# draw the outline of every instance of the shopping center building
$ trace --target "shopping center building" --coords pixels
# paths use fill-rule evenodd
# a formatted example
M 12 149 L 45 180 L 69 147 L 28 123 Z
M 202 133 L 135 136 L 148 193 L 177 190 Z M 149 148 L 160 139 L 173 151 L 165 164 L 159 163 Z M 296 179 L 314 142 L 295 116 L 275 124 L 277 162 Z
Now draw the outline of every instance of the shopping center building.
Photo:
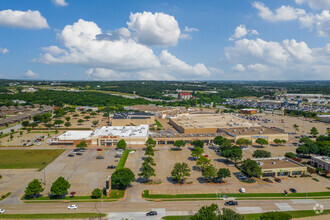
M 139 126 L 105 126 L 101 128 L 98 128 L 92 131 L 76 131 L 74 130 L 65 132 L 65 133 L 51 140 L 50 144 L 55 145 L 74 146 L 82 141 L 86 141 L 87 145 L 94 146 L 116 146 L 119 140 L 124 139 L 128 146 L 137 146 L 144 145 L 149 135 L 149 125 L 141 125 Z

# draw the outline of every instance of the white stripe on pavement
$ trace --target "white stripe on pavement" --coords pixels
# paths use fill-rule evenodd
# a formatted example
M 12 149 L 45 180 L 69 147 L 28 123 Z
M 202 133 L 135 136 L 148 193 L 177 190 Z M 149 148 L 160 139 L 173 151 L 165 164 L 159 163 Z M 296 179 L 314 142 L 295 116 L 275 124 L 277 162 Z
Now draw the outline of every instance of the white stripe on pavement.
M 315 203 L 317 202 L 313 199 L 292 199 L 291 202 L 297 204 L 306 204 L 311 203 Z
M 287 203 L 275 203 L 276 206 L 282 211 L 293 211 L 294 209 Z
M 261 212 L 263 211 L 261 207 L 238 207 L 236 208 L 238 212 L 243 214 L 244 213 L 256 213 Z

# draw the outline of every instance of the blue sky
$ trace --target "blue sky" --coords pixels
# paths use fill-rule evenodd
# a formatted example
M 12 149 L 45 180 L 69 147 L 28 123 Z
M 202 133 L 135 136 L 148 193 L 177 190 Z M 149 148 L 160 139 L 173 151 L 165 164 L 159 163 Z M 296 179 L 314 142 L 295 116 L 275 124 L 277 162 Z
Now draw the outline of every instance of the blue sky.
M 80 80 L 230 80 L 291 80 L 330 79 L 330 0 L 261 0 L 257 1 L 245 0 L 182 0 L 178 1 L 130 0 L 0 0 L 0 77 L 13 79 Z

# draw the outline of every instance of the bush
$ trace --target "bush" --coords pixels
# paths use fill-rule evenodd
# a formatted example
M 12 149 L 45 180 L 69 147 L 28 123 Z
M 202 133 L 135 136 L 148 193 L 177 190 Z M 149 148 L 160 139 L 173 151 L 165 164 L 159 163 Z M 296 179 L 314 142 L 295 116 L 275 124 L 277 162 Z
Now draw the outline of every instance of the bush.
M 91 197 L 94 198 L 100 198 L 102 194 L 102 192 L 99 188 L 95 188 L 92 192 L 92 193 Z
M 291 152 L 287 152 L 285 155 L 285 157 L 290 158 L 294 158 L 295 156 L 295 154 Z

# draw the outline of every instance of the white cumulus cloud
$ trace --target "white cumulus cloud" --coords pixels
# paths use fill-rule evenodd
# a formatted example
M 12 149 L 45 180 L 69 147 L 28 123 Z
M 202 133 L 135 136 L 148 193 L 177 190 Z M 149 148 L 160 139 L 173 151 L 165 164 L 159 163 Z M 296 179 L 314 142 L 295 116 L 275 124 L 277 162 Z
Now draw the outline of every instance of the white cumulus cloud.
M 0 53 L 3 54 L 8 53 L 10 51 L 6 48 L 1 48 L 0 46 Z
M 315 9 L 330 9 L 330 0 L 295 0 L 296 3 L 301 5 L 302 4 L 308 4 L 310 8 Z
M 135 32 L 134 34 L 139 43 L 151 46 L 155 45 L 162 46 L 175 46 L 178 42 L 181 32 L 178 23 L 174 17 L 167 14 L 161 13 L 156 13 L 146 12 L 140 13 L 130 14 L 130 19 L 127 23 L 129 29 L 133 30 Z
M 31 70 L 29 69 L 24 75 L 24 77 L 29 78 L 38 78 L 39 76 L 39 74 L 35 73 Z
M 246 68 L 241 64 L 238 64 L 234 66 L 233 65 L 232 70 L 236 71 L 241 72 L 245 71 Z
M 186 26 L 185 25 L 184 31 L 187 32 L 196 32 L 200 30 L 197 28 L 190 28 Z
M 8 9 L 9 10 L 4 10 L 0 11 L 0 26 L 15 27 L 19 28 L 32 29 L 38 29 L 49 28 L 47 21 L 41 14 L 39 11 L 30 11 L 32 10 L 25 11 L 21 11 L 15 10 L 15 11 Z
M 259 34 L 257 30 L 250 30 L 246 29 L 245 25 L 242 24 L 237 27 L 236 26 L 235 32 L 229 39 L 229 40 L 233 40 L 241 38 L 247 35 L 248 34 L 253 35 L 257 35 Z
M 67 0 L 52 0 L 53 3 L 57 6 L 66 6 L 69 4 L 65 1 Z
M 152 49 L 146 45 L 141 43 L 135 36 L 131 35 L 129 30 L 124 27 L 108 33 L 103 33 L 96 23 L 80 19 L 72 25 L 66 25 L 63 30 L 58 33 L 58 38 L 65 48 L 60 48 L 54 45 L 41 48 L 44 52 L 36 61 L 48 64 L 59 64 L 63 63 L 79 65 L 88 68 L 87 75 L 92 79 L 142 79 L 164 79 L 168 80 L 178 78 L 197 78 L 210 76 L 211 72 L 204 64 L 198 63 L 194 65 L 190 65 L 179 59 L 166 50 L 161 51 L 159 56 L 155 55 Z

